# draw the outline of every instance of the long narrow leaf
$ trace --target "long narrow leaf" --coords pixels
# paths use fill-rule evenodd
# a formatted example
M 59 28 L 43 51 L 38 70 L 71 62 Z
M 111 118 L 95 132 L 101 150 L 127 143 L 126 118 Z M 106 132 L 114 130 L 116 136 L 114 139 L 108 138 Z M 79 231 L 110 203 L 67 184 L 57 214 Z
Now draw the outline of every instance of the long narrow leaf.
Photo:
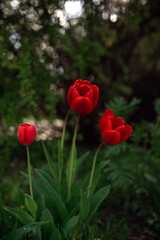
M 108 185 L 104 187 L 99 190 L 92 196 L 91 201 L 91 206 L 89 216 L 89 218 L 93 215 L 103 201 L 108 195 L 110 191 L 110 186 Z
M 34 230 L 35 230 L 41 226 L 42 225 L 46 223 L 44 222 L 33 222 L 35 223 L 31 223 L 20 228 L 14 231 L 13 231 L 2 238 L 2 240 L 21 240 L 23 236 L 24 237 L 27 233 L 29 233 Z
M 65 225 L 63 229 L 63 231 L 64 231 L 67 236 L 68 234 L 72 228 L 76 225 L 77 222 L 79 217 L 78 216 L 74 216 L 70 218 Z
M 76 171 L 76 166 L 77 154 L 76 145 L 74 148 L 73 161 L 72 165 L 73 164 L 71 167 L 71 162 L 72 148 L 71 150 L 68 163 L 67 168 L 67 180 L 68 184 L 70 182 L 72 184 L 74 180 Z M 72 171 L 72 176 L 71 174 Z
M 25 194 L 25 205 L 32 215 L 34 219 L 36 214 L 37 209 L 37 205 L 33 198 L 27 194 Z
M 61 220 L 65 221 L 63 220 L 67 218 L 68 218 L 68 213 L 64 203 L 62 199 L 59 194 L 50 183 L 48 180 L 48 175 L 43 171 L 39 169 L 40 170 L 36 170 L 36 171 L 40 177 L 42 182 L 43 183 L 45 188 L 47 188 L 51 195 L 53 195 L 54 199 L 53 205 L 54 203 L 56 207 L 56 208 L 60 215 Z
M 51 157 L 46 147 L 45 148 L 45 144 L 42 142 L 43 149 L 48 163 L 51 173 L 53 176 L 56 182 L 58 182 L 58 176 L 57 169 L 52 159 L 51 158 Z
M 82 219 L 85 219 L 88 215 L 90 208 L 90 203 L 88 198 L 87 197 L 87 196 L 86 192 L 85 192 L 81 190 L 81 194 L 80 207 L 80 215 Z
M 38 206 L 36 214 L 36 218 L 39 222 L 40 220 L 40 219 L 45 208 L 45 204 L 44 195 L 41 195 L 41 196 L 38 202 L 37 203 Z
M 15 216 L 22 224 L 27 224 L 33 222 L 33 217 L 30 215 L 25 211 L 20 209 L 16 209 L 6 206 L 2 207 L 11 214 Z
M 42 227 L 42 231 L 44 238 L 45 239 L 49 239 L 52 235 L 56 229 L 56 227 L 54 223 L 53 218 L 51 214 L 48 209 L 45 209 L 43 213 L 42 212 L 41 221 L 43 221 L 48 222 L 43 226 Z
M 90 152 L 86 152 L 86 153 L 81 156 L 81 157 L 77 159 L 77 167 L 76 165 L 77 170 L 78 170 L 80 166 L 84 161 L 84 159 L 85 161 Z
M 63 166 L 63 152 L 61 148 L 61 142 L 62 141 L 58 140 L 58 166 L 59 170 L 61 170 L 62 172 Z

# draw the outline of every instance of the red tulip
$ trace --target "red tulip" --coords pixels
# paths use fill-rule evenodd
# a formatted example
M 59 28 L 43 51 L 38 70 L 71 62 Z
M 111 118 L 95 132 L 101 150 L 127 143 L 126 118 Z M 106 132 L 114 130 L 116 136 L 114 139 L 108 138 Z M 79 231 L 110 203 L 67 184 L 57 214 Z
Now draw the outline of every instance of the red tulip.
M 77 79 L 74 84 L 70 87 L 68 92 L 68 96 L 67 101 L 68 99 L 68 104 L 71 106 L 74 111 L 80 114 L 87 114 L 91 112 L 97 106 L 99 95 L 99 90 L 97 86 L 95 85 L 91 85 L 89 81 L 85 80 Z
M 30 125 L 26 123 L 25 123 L 21 125 L 20 125 L 18 129 L 18 136 L 20 144 L 25 145 L 25 144 L 29 145 L 32 144 L 32 143 L 34 140 L 36 136 L 36 130 L 34 126 L 32 125 Z
M 105 111 L 101 118 L 99 123 L 100 129 L 102 133 L 102 137 L 105 143 L 107 143 L 111 145 L 114 145 L 124 141 L 129 137 L 132 132 L 132 127 L 129 125 L 125 125 L 124 121 L 122 118 L 118 117 L 114 117 L 114 114 L 112 110 L 109 109 Z

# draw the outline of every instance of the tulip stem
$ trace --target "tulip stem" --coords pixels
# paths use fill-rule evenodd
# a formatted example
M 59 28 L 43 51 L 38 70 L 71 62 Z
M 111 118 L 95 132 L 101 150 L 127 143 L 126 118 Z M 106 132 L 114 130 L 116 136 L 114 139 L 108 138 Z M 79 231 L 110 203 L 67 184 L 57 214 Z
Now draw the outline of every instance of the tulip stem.
M 26 145 L 27 154 L 28 168 L 29 181 L 30 189 L 30 194 L 33 200 L 33 194 L 32 185 L 31 172 L 30 156 L 29 151 L 29 147 L 30 146 Z
M 71 111 L 71 108 L 70 108 L 67 113 L 65 118 L 63 128 L 61 140 L 61 151 L 62 157 L 61 162 L 62 160 L 61 165 L 62 167 L 59 168 L 59 187 L 61 183 L 62 174 L 63 166 L 63 154 L 64 140 L 66 129 L 67 122 L 69 115 Z
M 75 146 L 77 134 L 78 127 L 79 117 L 81 115 L 78 115 L 75 127 L 73 139 L 72 144 L 71 153 L 70 164 L 69 169 L 69 173 L 68 188 L 68 200 L 70 199 L 71 187 L 72 183 L 73 167 L 74 161 L 76 161 L 76 159 L 74 159 Z M 76 166 L 76 163 L 75 164 Z
M 88 188 L 87 198 L 89 198 L 91 191 L 92 184 L 95 168 L 95 167 L 97 156 L 102 145 L 103 145 L 104 141 L 99 145 L 99 148 L 98 146 L 97 150 L 94 157 L 92 167 L 90 179 L 89 183 Z

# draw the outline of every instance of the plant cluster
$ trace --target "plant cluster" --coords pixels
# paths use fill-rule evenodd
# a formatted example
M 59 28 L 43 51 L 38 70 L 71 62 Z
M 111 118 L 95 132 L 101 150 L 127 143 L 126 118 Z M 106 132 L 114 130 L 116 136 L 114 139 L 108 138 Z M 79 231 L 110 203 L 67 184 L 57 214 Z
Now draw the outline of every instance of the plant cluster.
M 84 154 L 79 158 L 77 158 L 76 139 L 78 128 L 79 115 L 84 114 L 88 114 L 96 107 L 99 97 L 99 88 L 95 85 L 91 85 L 89 81 L 85 80 L 85 81 L 79 79 L 69 88 L 68 95 L 68 102 L 72 109 L 79 114 L 76 122 L 72 144 L 67 165 L 64 161 L 64 153 L 63 155 L 64 141 L 67 121 L 70 111 L 69 110 L 64 123 L 62 137 L 58 144 L 58 163 L 53 162 L 47 149 L 43 143 L 42 143 L 45 155 L 49 166 L 50 174 L 41 169 L 36 169 L 36 171 L 38 178 L 31 176 L 31 168 L 29 148 L 36 136 L 36 130 L 33 125 L 23 124 L 18 128 L 18 135 L 19 141 L 22 145 L 26 145 L 28 165 L 28 175 L 24 173 L 23 174 L 29 181 L 30 191 L 30 195 L 25 193 L 23 196 L 23 202 L 19 209 L 4 206 L 4 209 L 15 217 L 21 225 L 7 235 L 2 238 L 4 240 L 21 239 L 25 236 L 27 236 L 31 239 L 62 239 L 88 239 L 89 229 L 89 224 L 93 216 L 103 201 L 108 195 L 110 191 L 110 184 L 97 189 L 98 180 L 101 172 L 107 165 L 109 161 L 101 161 L 97 166 L 96 164 L 97 156 L 102 145 L 105 142 L 110 145 L 114 145 L 124 141 L 129 137 L 132 131 L 131 126 L 125 124 L 123 119 L 119 117 L 115 117 L 112 110 L 105 111 L 100 120 L 100 129 L 102 133 L 103 142 L 99 146 L 94 157 L 91 170 L 85 177 L 78 179 L 77 177 L 80 166 L 85 161 L 87 161 L 88 153 Z M 32 190 L 32 182 L 34 187 Z

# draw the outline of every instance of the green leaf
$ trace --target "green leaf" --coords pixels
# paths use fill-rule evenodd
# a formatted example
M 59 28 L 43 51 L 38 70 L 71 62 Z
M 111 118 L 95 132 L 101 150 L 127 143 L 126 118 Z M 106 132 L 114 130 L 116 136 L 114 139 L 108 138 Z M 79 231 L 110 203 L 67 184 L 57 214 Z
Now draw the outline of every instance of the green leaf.
M 56 227 L 53 220 L 52 216 L 48 209 L 45 209 L 43 213 L 42 212 L 41 221 L 43 221 L 47 222 L 42 228 L 42 233 L 44 234 L 45 238 L 45 239 L 49 239 L 50 237 L 56 229 Z
M 66 209 L 65 205 L 62 199 L 59 194 L 55 189 L 53 185 L 52 185 L 50 181 L 50 177 L 47 173 L 42 170 L 38 169 L 40 170 L 36 170 L 36 171 L 40 177 L 43 184 L 46 189 L 51 196 L 49 197 L 52 198 L 53 203 L 52 203 L 56 208 L 59 214 L 59 216 L 63 222 L 67 217 L 68 219 L 68 213 Z
M 43 149 L 48 163 L 50 171 L 51 171 L 51 173 L 53 176 L 56 182 L 58 182 L 58 176 L 57 169 L 52 159 L 51 158 L 51 157 L 46 147 L 45 148 L 45 144 L 42 142 Z
M 36 222 L 32 223 L 25 225 L 22 227 L 14 231 L 13 231 L 1 239 L 4 240 L 21 240 L 22 238 L 23 237 L 28 233 L 38 228 L 42 225 L 46 223 L 44 222 Z
M 45 208 L 45 204 L 44 195 L 41 195 L 41 196 L 37 204 L 38 206 L 36 214 L 36 219 L 39 221 Z
M 70 181 L 71 185 L 73 183 L 76 171 L 76 166 L 77 154 L 76 145 L 74 148 L 73 161 L 72 170 L 71 183 Z M 70 173 L 71 167 L 71 160 L 72 148 L 71 150 L 68 162 L 67 169 L 67 182 L 69 183 L 70 176 L 71 172 Z
M 85 192 L 81 190 L 80 193 L 81 193 L 80 208 L 80 216 L 83 218 L 81 219 L 85 219 L 88 215 L 90 208 L 90 203 L 88 197 L 87 199 L 87 194 Z
M 81 157 L 77 159 L 77 168 L 76 166 L 77 170 L 78 170 L 80 166 L 80 165 L 83 163 L 84 159 L 85 161 L 90 152 L 86 152 L 86 153 L 81 156 Z
M 95 174 L 98 173 L 106 167 L 106 164 L 107 166 L 110 162 L 110 160 L 105 160 L 107 161 L 101 161 L 97 166 L 95 172 Z
M 93 215 L 103 201 L 108 195 L 110 191 L 110 186 L 108 185 L 104 187 L 99 190 L 92 196 L 91 201 L 91 205 L 90 209 L 89 218 Z
M 61 170 L 62 172 L 63 166 L 63 152 L 61 148 L 61 142 L 62 141 L 58 140 L 58 166 L 59 170 Z
M 3 208 L 11 214 L 18 218 L 19 221 L 23 224 L 27 224 L 33 222 L 33 217 L 26 212 L 26 211 L 18 209 L 15 209 L 10 207 L 4 206 Z
M 95 190 L 101 175 L 101 172 L 98 173 L 94 176 L 91 188 L 90 196 L 92 196 Z
M 56 229 L 52 235 L 50 239 L 51 240 L 62 240 L 62 237 L 58 229 Z
M 103 170 L 106 165 L 111 161 L 109 160 L 105 161 L 103 161 L 99 164 L 96 166 L 95 171 L 93 182 L 91 190 L 91 194 L 92 194 L 95 188 L 97 183 L 98 183 L 98 180 L 100 176 L 101 170 Z M 81 183 L 80 186 L 81 189 L 86 189 L 86 185 L 87 187 L 89 182 L 90 177 L 90 173 L 87 174 L 87 175 Z
M 74 216 L 70 218 L 65 225 L 63 229 L 63 231 L 64 231 L 67 236 L 70 231 L 76 224 L 78 220 L 79 216 Z
M 35 217 L 37 209 L 37 205 L 35 201 L 34 202 L 34 198 L 33 200 L 32 197 L 27 194 L 25 194 L 25 200 L 24 201 L 25 205 L 30 212 L 35 219 Z
M 144 174 L 144 175 L 147 180 L 152 183 L 155 184 L 157 183 L 157 180 L 154 176 L 147 173 Z
M 59 194 L 59 191 L 58 186 L 49 174 L 43 170 L 39 169 L 36 169 L 36 171 L 40 177 L 41 174 L 41 180 L 43 178 L 47 184 L 48 186 L 49 189 L 51 186 L 52 190 L 53 190 L 57 193 Z

